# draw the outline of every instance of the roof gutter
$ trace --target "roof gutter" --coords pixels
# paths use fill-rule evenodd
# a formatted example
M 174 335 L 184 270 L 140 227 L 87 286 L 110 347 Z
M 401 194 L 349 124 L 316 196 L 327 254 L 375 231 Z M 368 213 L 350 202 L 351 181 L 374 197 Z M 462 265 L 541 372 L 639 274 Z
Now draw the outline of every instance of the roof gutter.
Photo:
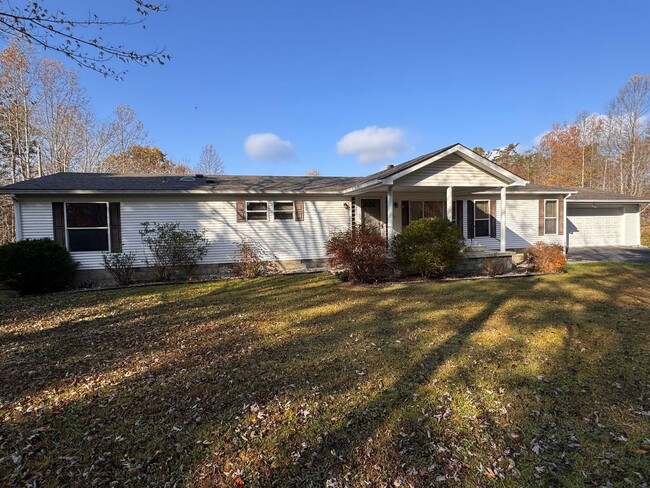
M 339 195 L 343 192 L 339 190 L 333 191 L 282 191 L 278 190 L 274 191 L 234 191 L 230 190 L 214 192 L 215 191 L 191 190 L 4 190 L 0 189 L 0 194 L 21 195 L 51 195 L 49 194 L 64 195 L 68 194 L 75 195 L 84 195 L 111 194 L 120 195 L 124 194 L 149 195 L 164 195 L 185 194 L 208 195 L 226 195 L 249 194 L 282 194 L 293 195 L 310 194 L 319 195 L 323 194 L 330 195 Z
M 344 194 L 349 194 L 354 193 L 358 191 L 365 190 L 379 186 L 384 182 L 381 178 L 376 180 L 372 180 L 368 182 L 362 183 L 362 184 L 345 189 L 341 192 Z

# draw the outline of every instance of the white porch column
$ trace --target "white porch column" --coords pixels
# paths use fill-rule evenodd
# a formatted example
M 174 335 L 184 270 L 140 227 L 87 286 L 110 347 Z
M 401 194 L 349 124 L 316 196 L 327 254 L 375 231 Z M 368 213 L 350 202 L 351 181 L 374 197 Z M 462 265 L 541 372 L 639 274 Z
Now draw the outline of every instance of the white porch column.
M 500 251 L 505 253 L 506 249 L 506 238 L 507 234 L 506 217 L 506 187 L 501 187 L 501 196 L 500 200 L 501 204 L 500 218 L 501 222 L 500 229 Z
M 447 219 L 452 222 L 453 216 L 453 192 L 452 187 L 447 187 L 446 195 L 447 205 Z
M 394 234 L 394 209 L 393 190 L 393 186 L 390 184 L 387 188 L 387 235 L 389 242 L 393 240 Z

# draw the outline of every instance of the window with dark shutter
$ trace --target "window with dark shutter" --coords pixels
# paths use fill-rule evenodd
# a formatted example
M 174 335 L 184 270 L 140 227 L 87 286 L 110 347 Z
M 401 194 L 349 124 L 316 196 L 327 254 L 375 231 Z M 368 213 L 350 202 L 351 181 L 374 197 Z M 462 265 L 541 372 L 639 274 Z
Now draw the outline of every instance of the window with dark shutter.
M 264 201 L 246 201 L 246 221 L 269 221 L 268 212 L 268 202 Z
M 53 233 L 54 241 L 62 247 L 66 247 L 65 230 L 64 207 L 64 202 L 52 202 L 53 228 Z
M 236 210 L 237 222 L 246 222 L 245 201 L 236 201 Z
M 462 200 L 458 200 L 457 202 L 456 200 L 456 223 L 462 234 L 463 230 L 463 202 Z
M 111 252 L 116 253 L 122 252 L 121 222 L 121 210 L 119 202 L 111 202 L 109 205 L 110 236 L 110 244 Z
M 108 207 L 108 203 L 96 203 L 65 203 L 65 210 L 66 233 L 68 250 L 74 252 L 109 251 L 109 228 Z
M 304 221 L 304 201 L 298 200 L 296 201 L 295 202 L 295 220 L 298 221 Z
M 490 211 L 490 200 L 479 200 L 474 202 L 474 237 L 486 237 L 490 236 L 490 222 L 491 218 Z

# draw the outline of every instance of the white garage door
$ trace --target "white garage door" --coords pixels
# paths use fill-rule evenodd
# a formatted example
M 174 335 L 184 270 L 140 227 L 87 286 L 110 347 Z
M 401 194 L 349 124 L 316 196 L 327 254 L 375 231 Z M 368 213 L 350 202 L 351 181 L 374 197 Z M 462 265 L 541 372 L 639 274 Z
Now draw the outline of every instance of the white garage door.
M 622 208 L 573 208 L 569 207 L 567 210 L 569 239 L 569 247 L 602 246 L 614 246 L 621 245 L 622 241 Z

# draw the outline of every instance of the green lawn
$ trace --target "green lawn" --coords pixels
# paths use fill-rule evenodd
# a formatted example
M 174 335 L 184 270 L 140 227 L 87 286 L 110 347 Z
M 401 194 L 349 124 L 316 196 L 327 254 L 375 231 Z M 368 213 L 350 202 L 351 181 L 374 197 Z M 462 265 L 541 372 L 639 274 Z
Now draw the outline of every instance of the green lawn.
M 404 486 L 531 486 L 639 486 L 650 481 L 650 266 L 589 264 L 571 266 L 564 275 L 509 279 L 399 284 L 365 287 L 341 283 L 327 274 L 296 275 L 201 284 L 148 287 L 4 300 L 0 306 L 0 484 L 40 486 Z

